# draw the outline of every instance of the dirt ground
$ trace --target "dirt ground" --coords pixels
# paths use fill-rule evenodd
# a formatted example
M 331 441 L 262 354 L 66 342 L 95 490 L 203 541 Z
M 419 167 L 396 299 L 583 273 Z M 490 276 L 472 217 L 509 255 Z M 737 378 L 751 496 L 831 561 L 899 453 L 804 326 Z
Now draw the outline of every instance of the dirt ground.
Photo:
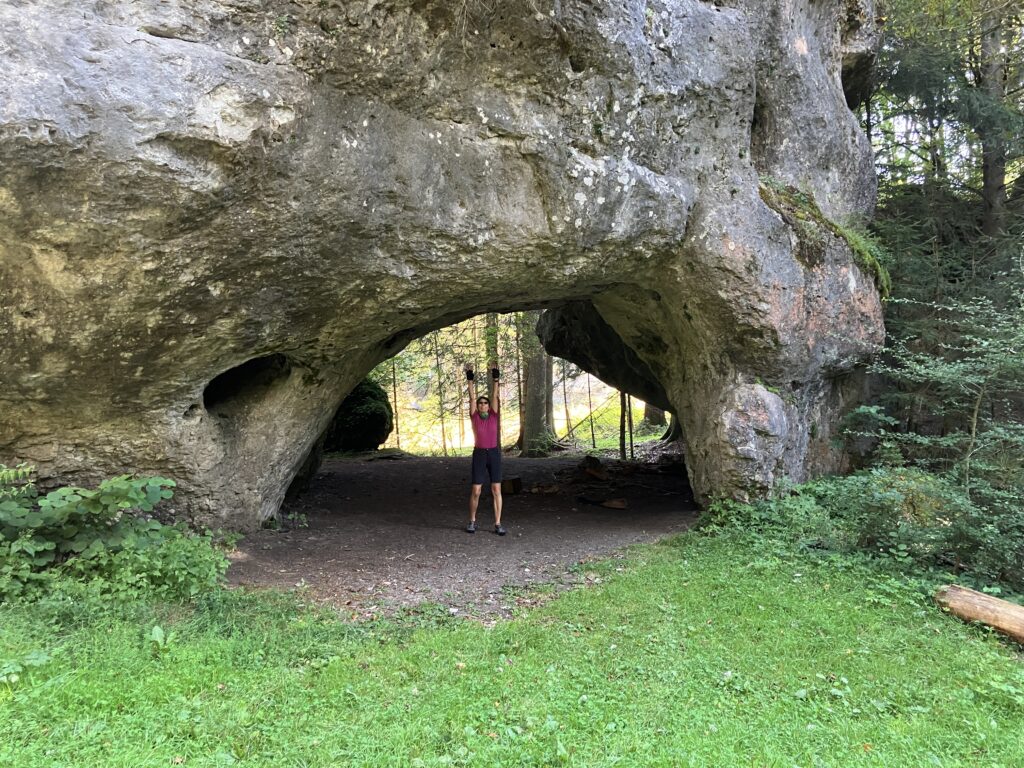
M 371 618 L 424 602 L 443 604 L 450 612 L 495 618 L 509 614 L 520 602 L 531 599 L 515 588 L 545 582 L 564 588 L 589 578 L 585 568 L 573 567 L 592 559 L 606 557 L 628 544 L 652 541 L 687 528 L 698 514 L 678 455 L 649 456 L 649 463 L 625 463 L 604 459 L 588 473 L 580 467 L 581 455 L 540 459 L 504 458 L 504 477 L 522 479 L 522 492 L 504 495 L 503 522 L 509 534 L 495 536 L 490 494 L 486 488 L 479 508 L 477 534 L 466 534 L 469 458 L 427 458 L 391 451 L 325 461 L 309 491 L 285 507 L 284 515 L 296 521 L 282 530 L 262 530 L 243 539 L 233 555 L 227 579 L 234 585 L 306 589 L 314 600 L 331 603 L 355 618 Z M 626 509 L 606 508 L 594 502 L 625 499 Z

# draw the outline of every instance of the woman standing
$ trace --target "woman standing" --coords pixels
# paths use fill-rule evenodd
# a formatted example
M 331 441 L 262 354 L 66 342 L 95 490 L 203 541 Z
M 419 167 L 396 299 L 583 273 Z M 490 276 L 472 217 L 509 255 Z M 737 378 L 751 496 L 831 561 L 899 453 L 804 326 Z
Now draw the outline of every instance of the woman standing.
M 470 416 L 474 437 L 474 448 L 472 456 L 470 510 L 470 521 L 465 530 L 469 533 L 476 533 L 476 515 L 484 481 L 489 481 L 493 498 L 495 522 L 494 533 L 504 536 L 507 532 L 501 523 L 502 505 L 501 480 L 501 454 L 499 421 L 500 405 L 500 373 L 496 362 L 492 361 L 490 365 L 492 384 L 490 396 L 484 395 L 476 396 L 474 367 L 467 363 L 465 367 L 470 403 Z

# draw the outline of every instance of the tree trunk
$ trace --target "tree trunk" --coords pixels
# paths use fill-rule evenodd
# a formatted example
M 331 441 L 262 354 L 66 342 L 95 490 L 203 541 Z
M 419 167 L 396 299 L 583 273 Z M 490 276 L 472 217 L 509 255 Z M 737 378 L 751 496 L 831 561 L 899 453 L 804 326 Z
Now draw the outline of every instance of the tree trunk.
M 490 373 L 490 361 L 499 361 L 498 338 L 498 317 L 497 313 L 487 313 L 484 335 L 486 358 L 486 363 L 488 367 L 487 380 L 489 385 L 493 385 L 493 380 Z
M 442 451 L 443 455 L 447 456 L 447 442 L 445 420 L 445 401 L 443 384 L 444 372 L 442 364 L 439 340 L 439 332 L 435 331 L 432 335 L 433 345 L 435 354 L 438 394 L 440 424 L 441 428 Z
M 567 378 L 568 362 L 562 358 L 561 363 L 562 385 L 563 404 L 566 423 L 566 438 L 571 438 L 573 433 L 573 426 L 571 420 L 570 408 L 568 400 L 567 389 Z
M 456 399 L 457 405 L 457 418 L 459 429 L 459 449 L 463 448 L 465 445 L 465 420 L 463 398 L 460 397 Z
M 523 438 L 523 429 L 525 421 L 524 404 L 524 373 L 522 339 L 522 330 L 525 322 L 522 313 L 516 313 L 514 317 L 515 337 L 517 402 L 519 418 L 519 435 L 516 442 L 516 447 L 521 451 L 524 445 Z
M 932 178 L 939 182 L 943 187 L 946 183 L 948 175 L 946 163 L 947 151 L 945 145 L 945 132 L 942 118 L 932 116 L 928 121 L 928 135 L 926 143 Z
M 620 391 L 619 395 L 620 407 L 619 440 L 619 454 L 620 460 L 626 460 L 626 410 L 627 406 L 625 393 Z
M 500 368 L 499 347 L 498 313 L 487 313 L 485 320 L 485 329 L 484 336 L 487 370 L 488 396 L 495 388 L 495 382 L 490 370 L 492 361 Z M 498 420 L 498 447 L 502 446 L 502 412 L 505 404 L 501 402 L 498 414 L 495 416 Z
M 589 410 L 588 417 L 590 424 L 590 430 L 592 441 L 592 447 L 596 450 L 596 438 L 593 414 L 593 405 L 591 385 L 591 375 L 587 372 L 587 385 L 588 407 Z
M 1006 157 L 1007 151 L 1002 118 L 988 119 L 978 131 L 982 146 L 982 165 L 983 179 L 982 196 L 984 204 L 982 230 L 986 236 L 997 236 L 1002 232 L 1006 211 Z M 1006 70 L 1006 52 L 1002 43 L 1003 20 L 1001 9 L 990 9 L 982 18 L 981 42 L 980 49 L 981 53 L 982 87 L 994 106 L 1005 102 Z
M 534 330 L 541 311 L 537 310 L 523 313 L 523 324 L 520 335 L 521 339 L 522 356 L 525 362 L 524 383 L 525 391 L 523 409 L 524 414 L 521 429 L 521 448 L 523 456 L 538 457 L 547 455 L 550 447 L 550 430 L 547 420 L 547 404 L 549 391 L 547 369 L 547 357 Z
M 635 458 L 634 449 L 634 429 L 632 407 L 632 401 L 631 396 L 627 394 L 626 397 L 626 409 L 628 430 L 629 442 L 629 457 L 631 461 Z
M 396 363 L 393 357 L 392 362 L 392 380 L 394 404 L 394 412 L 393 416 L 394 426 L 394 431 L 397 449 L 401 448 L 399 424 L 399 404 L 398 397 L 397 376 Z
M 872 99 L 874 98 L 874 88 L 872 91 L 863 101 L 865 112 L 864 129 L 868 146 L 874 146 L 872 113 L 871 110 Z
M 956 585 L 949 585 L 939 590 L 935 597 L 937 603 L 965 621 L 983 623 L 1007 635 L 1019 643 L 1024 644 L 1024 606 L 1019 605 Z
M 554 361 L 553 357 L 545 352 L 545 373 L 546 381 L 545 422 L 550 434 L 551 441 L 555 441 L 556 437 L 554 427 L 555 422 L 554 397 Z
M 682 439 L 683 435 L 681 425 L 679 419 L 675 414 L 671 414 L 668 428 L 660 439 L 664 442 L 670 442 Z

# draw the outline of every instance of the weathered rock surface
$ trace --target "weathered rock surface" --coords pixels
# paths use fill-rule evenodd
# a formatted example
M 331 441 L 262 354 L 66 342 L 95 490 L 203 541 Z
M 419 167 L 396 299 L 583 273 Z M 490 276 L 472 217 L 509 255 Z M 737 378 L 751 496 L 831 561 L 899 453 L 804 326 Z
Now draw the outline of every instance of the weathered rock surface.
M 797 234 L 758 195 L 759 175 L 801 188 L 835 220 L 869 213 L 874 195 L 870 150 L 846 106 L 840 71 L 868 50 L 874 33 L 870 0 L 781 0 L 449 3 L 438 0 L 7 0 L 0 9 L 0 462 L 35 462 L 45 478 L 80 481 L 124 471 L 157 472 L 179 480 L 179 514 L 245 528 L 272 514 L 342 398 L 375 365 L 421 333 L 471 315 L 585 298 L 654 374 L 685 427 L 691 480 L 700 495 L 759 493 L 785 475 L 797 479 L 831 465 L 827 442 L 849 372 L 882 341 L 879 298 L 840 237 L 819 245 L 814 261 L 799 260 Z

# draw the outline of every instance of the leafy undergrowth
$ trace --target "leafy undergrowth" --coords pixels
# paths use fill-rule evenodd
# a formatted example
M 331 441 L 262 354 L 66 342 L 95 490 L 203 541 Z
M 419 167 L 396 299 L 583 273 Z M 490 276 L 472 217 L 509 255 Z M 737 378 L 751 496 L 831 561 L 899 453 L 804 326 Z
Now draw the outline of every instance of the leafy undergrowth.
M 767 540 L 726 533 L 711 538 L 689 533 L 664 543 L 631 549 L 626 557 L 586 566 L 600 581 L 492 628 L 452 618 L 438 605 L 384 623 L 346 624 L 290 595 L 212 592 L 186 607 L 45 602 L 0 610 L 0 766 L 222 766 L 450 765 L 897 766 L 1018 766 L 1024 764 L 1024 664 L 996 637 L 952 620 L 898 581 L 848 558 L 807 559 Z

